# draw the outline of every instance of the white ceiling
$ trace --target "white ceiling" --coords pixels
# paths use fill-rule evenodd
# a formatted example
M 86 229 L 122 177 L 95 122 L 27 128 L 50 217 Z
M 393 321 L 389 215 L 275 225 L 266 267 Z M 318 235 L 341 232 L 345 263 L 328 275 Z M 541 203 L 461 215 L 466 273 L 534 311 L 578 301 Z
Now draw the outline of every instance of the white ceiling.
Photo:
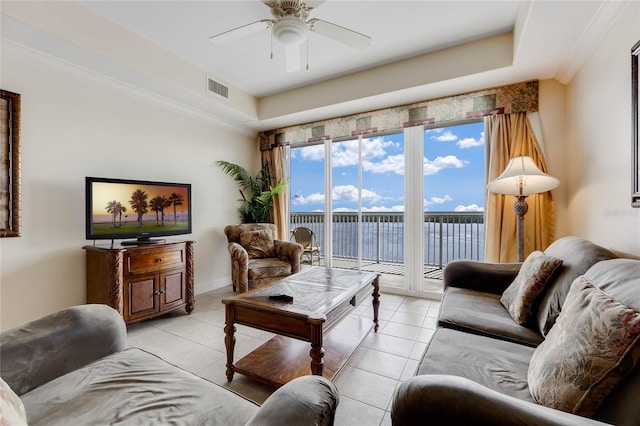
M 309 15 L 368 35 L 372 38 L 371 47 L 360 51 L 314 33 L 309 34 L 309 70 L 286 73 L 282 48 L 274 41 L 274 58 L 270 59 L 270 29 L 221 45 L 215 45 L 208 40 L 212 35 L 271 16 L 269 9 L 259 0 L 235 1 L 148 1 L 80 1 L 62 12 L 61 6 L 45 5 L 40 13 L 9 1 L 2 1 L 2 13 L 12 18 L 3 20 L 2 38 L 62 57 L 132 85 L 143 87 L 138 71 L 176 80 L 172 88 L 145 87 L 191 108 L 216 115 L 246 129 L 259 130 L 378 108 L 519 81 L 554 78 L 566 83 L 589 54 L 621 7 L 618 1 L 350 1 L 334 0 L 308 2 L 318 5 Z M 75 46 L 76 52 L 62 46 L 73 38 L 68 27 L 72 13 L 79 5 L 85 15 L 72 21 L 81 40 L 73 40 L 74 44 L 90 47 L 94 53 L 102 47 L 99 42 L 89 45 L 91 31 L 99 32 L 98 22 L 94 27 L 88 18 L 97 14 L 141 37 L 162 51 L 230 86 L 241 95 L 233 99 L 248 99 L 255 104 L 255 113 L 236 105 L 220 105 L 219 100 L 209 100 L 210 108 L 200 98 L 177 94 L 181 72 L 173 63 L 173 76 L 160 75 L 168 70 L 147 71 L 132 58 L 125 59 L 116 57 L 137 48 L 123 36 L 119 53 L 103 54 L 114 61 L 108 66 Z M 472 42 L 480 42 L 502 34 L 509 34 L 508 62 L 483 63 L 491 60 L 482 49 L 464 51 L 464 57 L 453 57 L 457 51 L 450 48 Z M 326 98 L 294 110 L 271 107 L 277 103 L 292 105 L 304 103 L 321 81 Z M 437 76 L 436 69 L 423 66 L 431 59 L 449 62 L 448 69 L 456 69 L 456 77 Z M 351 91 L 344 85 L 356 72 L 370 88 Z M 111 30 L 102 43 L 118 43 L 120 36 Z M 425 74 L 406 85 L 401 80 L 405 74 L 420 75 L 422 69 Z M 69 20 L 60 17 L 57 28 L 51 12 L 57 7 Z M 116 63 L 127 60 L 131 66 L 128 71 L 117 71 Z M 432 55 L 451 51 L 449 57 Z M 50 40 L 59 36 L 58 46 Z

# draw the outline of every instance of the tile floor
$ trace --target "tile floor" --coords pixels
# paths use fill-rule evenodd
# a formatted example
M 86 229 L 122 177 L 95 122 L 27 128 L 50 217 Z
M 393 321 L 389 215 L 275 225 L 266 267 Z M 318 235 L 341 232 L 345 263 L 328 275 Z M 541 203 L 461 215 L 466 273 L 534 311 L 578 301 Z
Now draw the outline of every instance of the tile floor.
M 350 360 L 334 381 L 340 392 L 340 401 L 336 415 L 336 426 L 391 425 L 390 406 L 394 390 L 405 379 L 412 376 L 420 358 L 435 329 L 440 301 L 382 293 L 379 315 L 380 327 L 377 333 L 369 332 Z M 128 344 L 153 353 L 171 363 L 213 382 L 229 388 L 260 404 L 275 390 L 237 373 L 231 383 L 227 382 L 225 374 L 226 353 L 224 343 L 224 306 L 220 301 L 235 294 L 229 288 L 196 295 L 196 307 L 191 316 L 181 309 L 158 318 L 133 325 L 128 328 Z M 241 358 L 272 337 L 271 333 L 237 325 L 235 359 Z M 350 314 L 373 318 L 371 304 L 364 302 Z

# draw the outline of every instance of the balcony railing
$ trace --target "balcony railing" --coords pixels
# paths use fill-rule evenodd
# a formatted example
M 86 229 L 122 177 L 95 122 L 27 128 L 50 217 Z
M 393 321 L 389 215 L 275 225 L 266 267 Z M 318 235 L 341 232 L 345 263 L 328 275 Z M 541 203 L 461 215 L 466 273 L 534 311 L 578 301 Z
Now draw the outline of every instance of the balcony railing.
M 457 212 L 425 212 L 423 233 L 424 249 L 424 267 L 443 268 L 448 262 L 458 259 L 483 260 L 484 246 L 484 217 L 482 212 L 461 213 Z M 387 212 L 383 213 L 362 213 L 362 260 L 380 263 L 403 264 L 404 214 L 400 212 Z M 333 257 L 345 259 L 357 259 L 358 249 L 357 244 L 358 238 L 357 227 L 358 217 L 357 213 L 334 212 L 333 217 Z M 324 213 L 320 212 L 291 213 L 291 229 L 301 226 L 309 228 L 315 233 L 323 256 L 326 256 L 324 240 Z

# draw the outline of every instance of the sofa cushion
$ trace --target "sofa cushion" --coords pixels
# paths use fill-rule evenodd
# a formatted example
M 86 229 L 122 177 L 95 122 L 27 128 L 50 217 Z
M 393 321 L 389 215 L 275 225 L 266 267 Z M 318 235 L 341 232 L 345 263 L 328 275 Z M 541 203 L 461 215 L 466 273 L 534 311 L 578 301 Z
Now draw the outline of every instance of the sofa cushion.
M 528 372 L 528 380 L 532 396 L 539 404 L 584 416 L 592 416 L 609 393 L 623 378 L 633 370 L 640 357 L 640 313 L 608 296 L 601 290 L 597 288 L 585 277 L 581 276 L 574 281 L 556 323 L 550 330 L 546 339 L 534 352 Z
M 271 233 L 267 230 L 254 230 L 252 231 L 246 231 L 241 233 L 240 238 L 240 244 L 247 250 L 249 258 L 271 258 L 276 256 L 276 252 L 275 247 Z
M 562 260 L 546 255 L 540 251 L 534 251 L 527 257 L 515 279 L 502 295 L 500 301 L 507 309 L 512 318 L 520 325 L 526 324 L 529 318 L 531 307 L 534 301 L 558 267 L 562 264 Z
M 130 424 L 217 425 L 244 425 L 258 409 L 257 405 L 230 391 L 171 365 L 153 355 L 136 348 L 128 348 L 51 381 L 23 395 L 22 399 L 28 416 L 29 426 Z
M 530 346 L 536 346 L 544 339 L 536 328 L 523 326 L 516 323 L 501 303 L 500 295 L 456 287 L 448 287 L 445 292 L 441 304 L 439 316 L 439 325 L 453 328 L 478 334 L 482 334 L 505 340 L 513 341 Z
M 18 426 L 27 425 L 27 418 L 23 404 L 21 400 L 5 381 L 0 378 L 0 423 L 3 425 Z
M 609 296 L 626 305 L 640 312 L 640 260 L 636 259 L 621 258 L 603 261 L 598 263 L 593 266 L 585 273 L 585 277 Z
M 458 376 L 467 378 L 489 388 L 525 401 L 533 402 L 527 383 L 527 370 L 534 348 L 514 343 L 452 329 L 439 327 L 435 332 L 419 364 L 416 375 L 427 374 L 441 374 Z
M 583 275 L 591 266 L 603 260 L 613 259 L 619 257 L 612 252 L 591 242 L 578 237 L 571 236 L 561 238 L 555 241 L 544 251 L 546 255 L 561 259 L 563 263 L 554 277 L 550 280 L 540 296 L 539 302 L 535 314 L 540 332 L 545 336 L 553 325 L 561 309 L 572 282 L 579 276 Z

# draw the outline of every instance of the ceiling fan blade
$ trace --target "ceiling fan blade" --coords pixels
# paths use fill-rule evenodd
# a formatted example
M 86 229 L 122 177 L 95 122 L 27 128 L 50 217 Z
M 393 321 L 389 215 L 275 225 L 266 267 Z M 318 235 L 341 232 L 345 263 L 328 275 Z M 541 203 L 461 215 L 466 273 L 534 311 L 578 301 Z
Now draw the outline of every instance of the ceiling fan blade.
M 216 35 L 210 37 L 209 40 L 216 44 L 222 44 L 253 34 L 270 27 L 274 21 L 266 19 L 241 26 Z
M 370 46 L 371 37 L 332 23 L 318 19 L 311 19 L 308 23 L 311 31 L 313 31 L 324 36 L 358 49 L 364 49 Z
M 298 44 L 291 44 L 287 45 L 284 45 L 285 51 L 286 72 L 292 72 L 299 71 L 301 66 L 300 49 L 301 46 Z

